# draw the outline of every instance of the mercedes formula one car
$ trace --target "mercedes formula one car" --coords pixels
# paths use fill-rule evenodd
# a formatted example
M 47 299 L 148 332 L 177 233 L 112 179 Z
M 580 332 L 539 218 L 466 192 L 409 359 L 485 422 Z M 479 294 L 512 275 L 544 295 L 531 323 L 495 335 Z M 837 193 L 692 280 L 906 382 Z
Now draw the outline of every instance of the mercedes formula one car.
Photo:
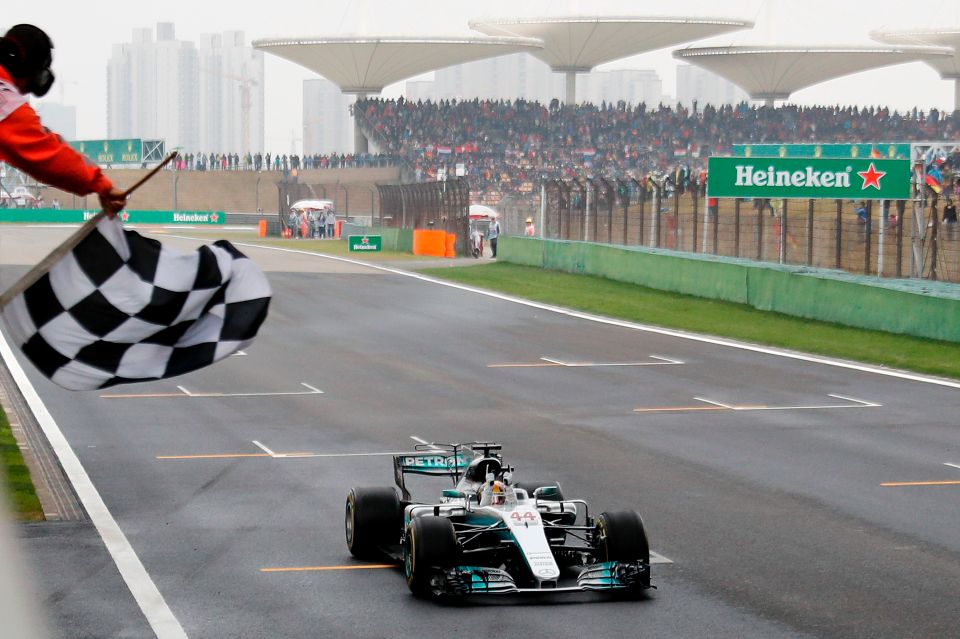
M 565 498 L 557 482 L 513 481 L 513 469 L 503 463 L 501 444 L 475 442 L 466 444 L 420 445 L 412 452 L 393 456 L 396 487 L 350 489 L 346 499 L 345 532 L 348 549 L 355 557 L 369 559 L 386 554 L 403 565 L 408 586 L 414 595 L 436 599 L 478 594 L 534 593 L 596 591 L 635 595 L 651 587 L 649 547 L 640 515 L 634 511 L 605 512 L 593 518 L 585 501 Z M 436 502 L 414 501 L 405 483 L 408 474 L 451 478 L 453 483 Z

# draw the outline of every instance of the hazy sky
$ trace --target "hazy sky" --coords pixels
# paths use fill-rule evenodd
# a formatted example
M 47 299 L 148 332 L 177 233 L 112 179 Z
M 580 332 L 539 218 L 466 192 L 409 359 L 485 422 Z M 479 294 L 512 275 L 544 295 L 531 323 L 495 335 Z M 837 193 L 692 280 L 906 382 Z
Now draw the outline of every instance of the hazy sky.
M 960 0 L 930 0 L 922 2 L 891 0 L 691 0 L 663 9 L 665 3 L 642 0 L 483 0 L 365 0 L 338 1 L 308 0 L 204 2 L 176 0 L 148 3 L 112 0 L 83 3 L 72 0 L 39 0 L 35 2 L 5 3 L 0 24 L 3 29 L 20 22 L 33 23 L 47 31 L 55 43 L 54 66 L 58 82 L 45 100 L 61 101 L 78 107 L 78 138 L 100 138 L 106 135 L 106 68 L 112 43 L 129 41 L 134 27 L 154 27 L 156 22 L 175 22 L 178 38 L 192 40 L 205 33 L 237 29 L 245 31 L 248 39 L 359 33 L 383 35 L 438 35 L 471 33 L 466 23 L 472 18 L 547 15 L 630 15 L 721 16 L 754 20 L 755 29 L 701 41 L 699 45 L 790 44 L 873 44 L 866 34 L 875 28 L 960 27 Z M 794 94 L 791 101 L 802 104 L 834 104 L 887 105 L 899 109 L 953 106 L 952 82 L 941 80 L 936 72 L 922 63 L 911 63 L 829 81 Z M 300 138 L 302 80 L 317 76 L 292 63 L 266 55 L 266 148 L 289 154 L 293 138 Z M 612 62 L 599 68 L 655 69 L 663 81 L 664 94 L 675 95 L 676 64 L 669 49 Z M 392 97 L 402 95 L 402 83 L 387 88 L 383 94 Z

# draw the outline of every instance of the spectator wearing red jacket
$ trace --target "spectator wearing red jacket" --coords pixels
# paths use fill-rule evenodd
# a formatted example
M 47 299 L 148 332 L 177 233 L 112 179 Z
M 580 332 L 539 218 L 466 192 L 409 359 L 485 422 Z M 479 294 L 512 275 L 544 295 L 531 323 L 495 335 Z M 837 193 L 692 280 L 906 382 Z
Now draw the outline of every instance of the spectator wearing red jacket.
M 58 136 L 42 126 L 38 116 L 27 100 L 28 92 L 40 97 L 48 92 L 55 80 L 51 69 L 53 45 L 46 33 L 33 25 L 21 24 L 13 27 L 0 39 L 0 161 L 6 162 L 45 183 L 81 196 L 96 193 L 103 209 L 113 217 L 125 204 L 125 195 L 116 189 L 100 169 L 70 147 Z

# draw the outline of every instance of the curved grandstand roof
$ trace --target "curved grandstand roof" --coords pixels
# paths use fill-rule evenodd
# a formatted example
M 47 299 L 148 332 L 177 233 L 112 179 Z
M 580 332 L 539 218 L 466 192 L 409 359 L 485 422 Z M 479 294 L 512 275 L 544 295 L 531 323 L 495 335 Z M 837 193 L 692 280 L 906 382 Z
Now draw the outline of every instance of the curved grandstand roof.
M 953 51 L 940 47 L 918 46 L 881 47 L 861 46 L 814 47 L 802 46 L 731 46 L 729 47 L 687 48 L 674 51 L 674 57 L 707 69 L 735 83 L 747 92 L 752 99 L 779 100 L 787 99 L 793 92 L 826 81 L 857 72 L 921 60 L 948 59 Z
M 948 47 L 954 51 L 952 58 L 934 58 L 925 61 L 932 67 L 938 71 L 943 79 L 960 79 L 960 27 L 944 29 L 915 29 L 883 31 L 875 31 L 870 33 L 870 37 L 877 41 L 889 44 L 934 45 Z
M 546 62 L 555 72 L 587 72 L 597 65 L 622 58 L 746 28 L 752 28 L 752 22 L 742 20 L 719 18 L 655 17 L 618 16 L 606 17 L 584 16 L 474 20 L 469 23 L 471 28 L 490 35 L 511 35 L 540 38 L 544 43 L 544 48 L 530 52 Z
M 537 50 L 544 45 L 537 39 L 517 37 L 400 37 L 318 36 L 286 39 L 261 39 L 253 41 L 253 47 L 299 64 L 319 74 L 338 85 L 344 93 L 379 93 L 385 86 L 419 74 L 448 66 L 506 54 Z

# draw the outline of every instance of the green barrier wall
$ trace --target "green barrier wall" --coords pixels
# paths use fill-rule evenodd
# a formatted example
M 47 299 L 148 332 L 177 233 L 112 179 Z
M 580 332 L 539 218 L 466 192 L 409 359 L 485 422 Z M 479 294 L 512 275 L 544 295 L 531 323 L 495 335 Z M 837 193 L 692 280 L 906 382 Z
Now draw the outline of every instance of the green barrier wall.
M 372 227 L 368 230 L 368 234 L 379 234 L 382 238 L 382 246 L 383 250 L 389 250 L 410 253 L 412 254 L 413 244 L 413 229 L 405 229 L 378 227 Z
M 857 327 L 949 341 L 960 342 L 960 287 L 909 280 L 883 280 L 822 269 L 766 264 L 744 260 L 636 247 L 624 247 L 503 235 L 498 246 L 498 260 L 530 266 L 598 276 L 661 290 L 750 305 L 760 310 L 774 311 L 788 315 Z
M 124 223 L 137 224 L 157 224 L 222 225 L 226 222 L 224 212 L 195 211 L 124 210 L 119 214 Z M 53 209 L 0 209 L 0 222 L 21 223 L 63 223 L 74 224 L 81 223 L 95 216 L 100 210 Z

